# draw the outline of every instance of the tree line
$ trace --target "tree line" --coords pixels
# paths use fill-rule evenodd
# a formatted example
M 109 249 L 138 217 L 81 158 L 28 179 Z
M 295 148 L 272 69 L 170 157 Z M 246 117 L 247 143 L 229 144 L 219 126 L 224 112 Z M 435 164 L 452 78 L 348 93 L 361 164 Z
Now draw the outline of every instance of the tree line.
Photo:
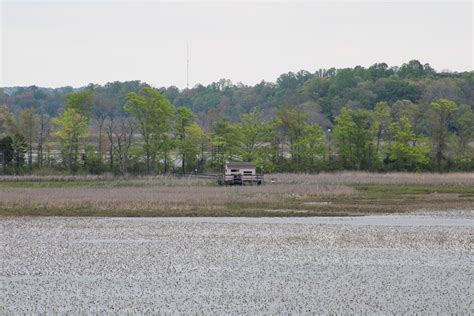
M 250 87 L 223 80 L 205 87 L 199 84 L 192 89 L 154 88 L 139 82 L 111 83 L 104 86 L 92 85 L 79 90 L 70 89 L 8 88 L 0 93 L 0 155 L 3 175 L 33 172 L 71 172 L 100 173 L 104 172 L 145 174 L 199 171 L 219 171 L 226 161 L 254 161 L 261 171 L 317 172 L 322 170 L 427 171 L 474 170 L 474 156 L 472 144 L 474 133 L 474 77 L 472 72 L 457 74 L 435 72 L 430 66 L 412 61 L 399 68 L 376 64 L 368 68 L 361 67 L 290 73 L 280 76 L 275 84 L 263 83 Z

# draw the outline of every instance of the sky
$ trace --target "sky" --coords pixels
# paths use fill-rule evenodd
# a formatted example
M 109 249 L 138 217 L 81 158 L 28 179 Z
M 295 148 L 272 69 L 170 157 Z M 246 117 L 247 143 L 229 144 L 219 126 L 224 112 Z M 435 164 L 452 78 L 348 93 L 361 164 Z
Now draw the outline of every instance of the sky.
M 187 84 L 187 60 L 189 54 L 189 87 L 198 83 L 207 84 L 225 78 L 251 85 L 263 80 L 274 82 L 280 74 L 303 69 L 313 72 L 319 68 L 367 66 L 383 61 L 392 66 L 398 66 L 414 58 L 429 64 L 437 70 L 473 71 L 473 1 L 397 1 L 393 2 L 329 1 L 290 2 L 274 1 L 191 1 L 187 2 L 129 1 L 33 1 L 29 2 L 0 0 L 0 86 L 30 86 L 54 87 L 67 86 L 79 87 L 92 83 L 102 84 L 112 81 L 140 80 L 157 87 L 173 85 L 184 89 Z

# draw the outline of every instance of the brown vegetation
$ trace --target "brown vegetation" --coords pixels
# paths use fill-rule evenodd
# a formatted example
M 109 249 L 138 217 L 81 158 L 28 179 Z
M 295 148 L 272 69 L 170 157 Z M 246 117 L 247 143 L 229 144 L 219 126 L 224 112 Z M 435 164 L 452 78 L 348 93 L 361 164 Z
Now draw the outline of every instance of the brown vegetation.
M 400 185 L 404 184 L 423 185 L 461 184 L 464 185 L 474 185 L 474 173 L 405 173 L 401 172 L 383 173 L 376 173 L 349 171 L 344 172 L 311 174 L 297 174 L 285 173 L 268 175 L 267 180 L 273 179 L 278 183 L 319 184 L 396 184 Z
M 216 215 L 227 214 L 226 210 L 237 208 L 248 209 L 249 207 L 272 208 L 284 206 L 293 200 L 302 200 L 316 196 L 336 196 L 353 194 L 355 190 L 350 187 L 339 185 L 293 185 L 279 185 L 232 187 L 204 186 L 186 186 L 124 187 L 112 188 L 108 187 L 94 188 L 84 187 L 68 188 L 6 188 L 0 189 L 1 200 L 0 207 L 6 213 L 28 210 L 43 212 L 49 210 L 55 213 L 65 210 L 82 210 L 98 212 L 109 211 L 113 213 L 126 211 L 130 215 L 149 212 L 154 214 L 158 211 L 166 214 L 179 212 L 198 211 L 211 211 Z
M 214 181 L 206 179 L 188 178 L 160 177 L 121 178 L 90 176 L 42 177 L 34 176 L 10 178 L 0 176 L 0 215 L 115 216 L 322 216 L 360 215 L 378 213 L 407 212 L 421 210 L 451 210 L 456 209 L 473 210 L 474 200 L 474 173 L 453 174 L 412 174 L 404 173 L 374 174 L 358 172 L 344 172 L 335 174 L 323 173 L 314 175 L 306 174 L 275 174 L 266 176 L 267 184 L 262 186 L 217 186 Z

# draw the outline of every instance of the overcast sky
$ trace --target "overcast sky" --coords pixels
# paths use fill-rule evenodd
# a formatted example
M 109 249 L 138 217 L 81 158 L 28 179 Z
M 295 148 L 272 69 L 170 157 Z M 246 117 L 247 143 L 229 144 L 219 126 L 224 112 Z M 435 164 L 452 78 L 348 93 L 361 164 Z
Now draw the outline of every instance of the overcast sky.
M 51 87 L 70 85 L 76 87 L 92 83 L 103 84 L 110 81 L 141 80 L 158 87 L 175 85 L 183 89 L 186 85 L 186 46 L 189 45 L 189 86 L 199 83 L 206 84 L 224 78 L 252 85 L 262 80 L 273 81 L 282 73 L 304 69 L 314 72 L 318 68 L 368 66 L 377 62 L 386 62 L 390 65 L 399 65 L 411 59 L 418 59 L 423 63 L 429 62 L 436 70 L 466 71 L 473 69 L 473 5 L 471 1 L 460 2 L 446 1 L 398 2 L 337 2 L 321 1 L 291 3 L 285 2 L 259 1 L 242 3 L 230 2 L 134 2 L 89 1 L 85 2 L 7 2 L 1 0 L 1 57 L 0 86 L 33 85 Z

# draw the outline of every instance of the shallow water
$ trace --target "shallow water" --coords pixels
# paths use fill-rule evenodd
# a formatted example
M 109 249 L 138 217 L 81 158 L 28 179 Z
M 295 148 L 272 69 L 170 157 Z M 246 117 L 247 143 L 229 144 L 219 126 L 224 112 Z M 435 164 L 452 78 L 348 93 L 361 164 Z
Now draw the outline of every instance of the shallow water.
M 344 217 L 178 217 L 156 218 L 145 219 L 147 221 L 193 223 L 220 223 L 237 224 L 241 223 L 248 224 L 303 224 L 316 225 L 320 224 L 333 225 L 376 225 L 399 226 L 449 226 L 455 227 L 457 226 L 474 227 L 474 217 L 451 217 L 427 215 L 382 215 L 380 216 L 364 216 L 354 217 L 350 216 Z M 143 218 L 103 218 L 103 220 L 110 221 L 128 221 L 132 220 L 143 221 Z
M 0 240 L 3 250 L 0 255 L 1 288 L 0 312 L 27 313 L 160 313 L 329 313 L 468 313 L 472 311 L 473 277 L 472 239 L 474 220 L 470 213 L 437 215 L 402 215 L 331 218 L 51 218 L 0 218 Z

